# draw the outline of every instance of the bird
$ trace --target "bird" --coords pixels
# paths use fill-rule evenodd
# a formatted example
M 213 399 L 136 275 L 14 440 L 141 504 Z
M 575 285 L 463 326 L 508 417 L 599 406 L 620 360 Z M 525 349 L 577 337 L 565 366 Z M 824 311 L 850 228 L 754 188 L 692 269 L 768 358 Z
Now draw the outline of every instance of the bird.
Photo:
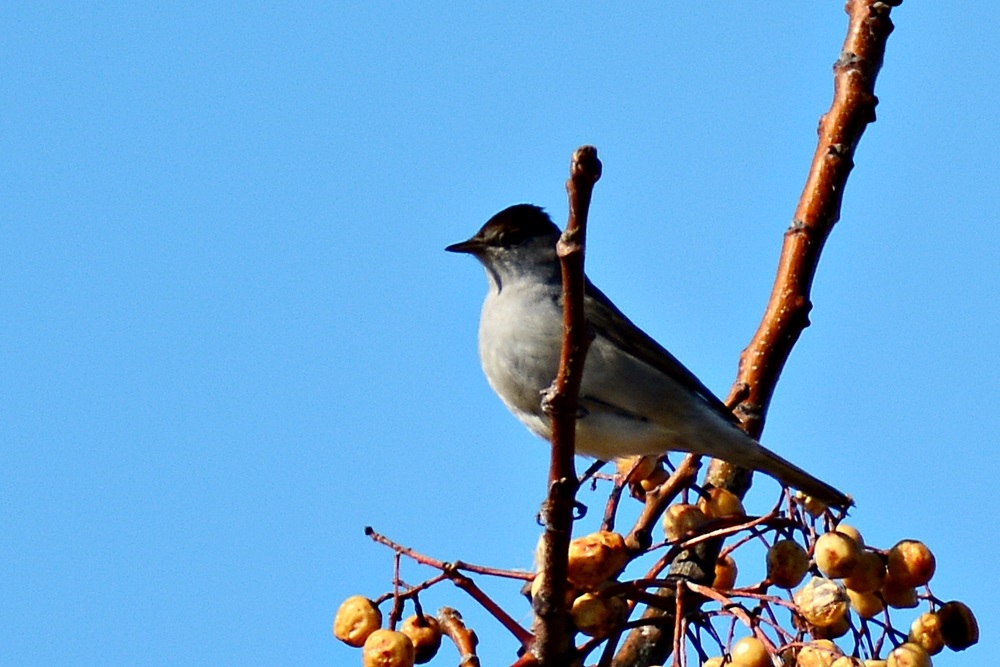
M 772 476 L 779 482 L 830 505 L 846 507 L 852 503 L 846 495 L 768 449 L 738 427 L 738 420 L 729 408 L 671 353 L 639 328 L 585 276 L 584 311 L 593 337 L 585 360 L 578 400 L 575 440 L 577 453 L 602 460 L 637 455 L 660 455 L 671 450 L 705 455 Z M 562 232 L 541 207 L 518 203 L 495 214 L 468 240 L 447 246 L 445 251 L 473 255 L 485 269 L 489 287 L 481 311 L 478 335 L 478 352 L 486 380 L 504 404 L 529 430 L 544 439 L 551 439 L 550 419 L 543 410 L 541 394 L 551 385 L 557 373 L 563 336 L 562 276 L 556 246 Z

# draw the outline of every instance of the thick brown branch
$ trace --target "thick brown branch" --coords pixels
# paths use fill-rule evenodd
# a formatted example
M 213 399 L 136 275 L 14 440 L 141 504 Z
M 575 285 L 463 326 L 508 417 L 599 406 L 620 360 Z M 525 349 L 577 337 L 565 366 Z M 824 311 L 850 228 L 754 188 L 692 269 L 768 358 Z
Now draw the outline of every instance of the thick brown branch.
M 875 80 L 883 61 L 887 39 L 893 28 L 889 15 L 892 7 L 900 5 L 902 0 L 848 0 L 846 7 L 850 22 L 841 55 L 834 67 L 834 101 L 819 125 L 819 139 L 808 176 L 791 225 L 785 235 L 774 286 L 760 326 L 741 356 L 737 377 L 727 401 L 742 420 L 744 429 L 755 438 L 760 436 L 773 391 L 794 344 L 808 323 L 811 289 L 822 248 L 839 216 L 844 188 L 853 164 L 854 152 L 867 124 L 875 120 Z M 614 667 L 642 667 L 663 662 L 672 649 L 674 624 L 664 618 L 662 623 L 631 632 L 614 660 Z M 711 568 L 722 544 L 718 539 L 684 551 L 671 563 L 670 576 L 682 576 L 695 583 L 709 583 Z M 750 473 L 714 459 L 707 470 L 707 482 L 743 495 L 749 487 Z M 669 616 L 671 612 L 647 608 L 642 618 Z
M 568 664 L 573 650 L 571 623 L 566 601 L 566 575 L 568 547 L 571 536 L 575 495 L 578 484 L 574 465 L 576 416 L 579 390 L 587 348 L 590 340 L 584 309 L 584 252 L 587 215 L 593 187 L 601 174 L 601 164 L 593 147 L 585 146 L 574 152 L 567 188 L 569 199 L 569 221 L 557 247 L 562 269 L 564 311 L 563 340 L 558 375 L 543 401 L 552 423 L 552 442 L 548 494 L 541 511 L 544 532 L 538 550 L 541 581 L 532 605 L 535 613 L 533 653 L 542 667 L 555 667 Z
M 850 23 L 840 57 L 834 66 L 834 98 L 830 110 L 821 118 L 818 130 L 819 139 L 808 176 L 790 227 L 786 232 L 773 288 L 762 322 L 750 343 L 741 355 L 738 374 L 729 400 L 740 400 L 734 407 L 744 421 L 746 430 L 756 438 L 760 435 L 775 386 L 792 348 L 809 321 L 811 288 L 823 246 L 839 217 L 845 185 L 853 167 L 855 150 L 867 125 L 875 120 L 875 79 L 882 65 L 887 39 L 893 28 L 889 15 L 891 6 L 900 2 L 880 2 L 872 0 L 851 0 L 847 5 Z

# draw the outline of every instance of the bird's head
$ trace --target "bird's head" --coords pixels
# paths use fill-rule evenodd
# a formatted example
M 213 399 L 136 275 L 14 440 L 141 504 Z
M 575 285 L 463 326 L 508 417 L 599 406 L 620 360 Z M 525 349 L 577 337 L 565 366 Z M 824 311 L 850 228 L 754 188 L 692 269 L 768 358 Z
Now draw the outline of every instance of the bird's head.
M 489 219 L 474 236 L 465 241 L 448 246 L 446 251 L 473 254 L 484 266 L 498 292 L 504 283 L 522 277 L 529 277 L 547 282 L 552 279 L 560 280 L 556 245 L 561 233 L 559 229 L 541 208 L 530 204 L 519 204 L 504 209 Z

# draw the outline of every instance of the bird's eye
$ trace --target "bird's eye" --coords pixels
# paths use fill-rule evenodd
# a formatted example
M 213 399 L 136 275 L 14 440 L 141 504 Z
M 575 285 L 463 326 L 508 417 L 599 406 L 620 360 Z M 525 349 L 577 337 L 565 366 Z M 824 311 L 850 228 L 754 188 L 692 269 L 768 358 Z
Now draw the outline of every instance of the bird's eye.
M 520 244 L 524 239 L 524 234 L 522 230 L 518 229 L 509 229 L 500 232 L 498 236 L 498 242 L 500 246 L 507 248 Z

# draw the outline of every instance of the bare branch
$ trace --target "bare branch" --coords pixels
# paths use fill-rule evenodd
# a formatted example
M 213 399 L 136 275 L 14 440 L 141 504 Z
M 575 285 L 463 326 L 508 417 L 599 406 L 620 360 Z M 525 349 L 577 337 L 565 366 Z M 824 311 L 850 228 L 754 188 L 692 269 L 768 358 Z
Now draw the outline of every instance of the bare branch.
M 651 532 L 667 507 L 685 487 L 694 482 L 698 470 L 700 466 L 701 457 L 697 455 L 687 454 L 668 479 L 654 490 L 647 492 L 642 512 L 626 539 L 629 548 L 635 550 L 648 548 L 650 541 Z
M 898 6 L 902 0 L 848 0 L 846 8 L 850 20 L 841 55 L 834 67 L 834 98 L 830 110 L 821 118 L 817 149 L 790 228 L 786 232 L 772 294 L 756 334 L 741 355 L 737 377 L 727 400 L 743 423 L 743 428 L 754 437 L 759 437 L 774 388 L 794 344 L 808 323 L 809 295 L 823 245 L 839 216 L 844 188 L 853 164 L 854 152 L 867 125 L 875 120 L 874 84 L 883 61 L 887 39 L 893 28 L 889 15 L 893 6 Z M 673 623 L 666 622 L 631 632 L 614 661 L 614 667 L 642 667 L 663 662 L 673 646 Z M 670 575 L 684 576 L 694 583 L 710 583 L 711 569 L 722 545 L 719 539 L 682 552 L 670 567 Z M 709 482 L 743 496 L 750 485 L 750 472 L 718 460 L 711 460 L 706 478 Z M 670 615 L 669 611 L 647 609 L 642 618 Z
M 585 146 L 575 150 L 567 183 L 569 202 L 569 221 L 557 247 L 562 269 L 564 313 L 563 340 L 559 370 L 554 383 L 544 398 L 544 406 L 552 421 L 552 442 L 548 494 L 541 511 L 544 532 L 538 550 L 541 580 L 533 604 L 535 615 L 533 653 L 541 666 L 550 667 L 567 664 L 573 651 L 571 622 L 566 600 L 568 548 L 571 536 L 575 495 L 578 484 L 574 465 L 576 413 L 585 357 L 590 340 L 584 309 L 584 252 L 587 215 L 594 185 L 601 175 L 601 164 L 593 147 Z
M 750 343 L 741 355 L 738 374 L 728 399 L 743 421 L 745 429 L 754 437 L 760 437 L 773 391 L 792 348 L 809 321 L 811 287 L 824 244 L 840 215 L 842 199 L 848 177 L 854 165 L 854 153 L 867 125 L 875 120 L 876 97 L 874 91 L 876 77 L 883 63 L 886 42 L 894 27 L 889 16 L 892 6 L 902 1 L 850 0 L 846 6 L 851 19 L 840 57 L 834 66 L 834 98 L 830 110 L 821 118 L 818 130 L 819 139 L 808 176 L 791 224 L 785 235 L 774 286 L 761 323 Z
M 398 620 L 403 599 L 438 582 L 442 578 L 436 577 L 421 585 L 404 592 L 399 591 L 398 560 L 401 555 L 405 555 L 417 562 L 441 570 L 442 576 L 467 593 L 492 615 L 526 648 L 531 643 L 532 635 L 521 626 L 498 604 L 477 586 L 472 579 L 461 573 L 460 569 L 503 577 L 530 580 L 531 576 L 520 573 L 477 566 L 471 566 L 460 561 L 450 563 L 426 556 L 410 548 L 405 547 L 378 533 L 369 526 L 364 531 L 373 540 L 394 550 L 396 555 L 392 613 L 390 617 L 391 624 L 395 625 L 393 619 Z

